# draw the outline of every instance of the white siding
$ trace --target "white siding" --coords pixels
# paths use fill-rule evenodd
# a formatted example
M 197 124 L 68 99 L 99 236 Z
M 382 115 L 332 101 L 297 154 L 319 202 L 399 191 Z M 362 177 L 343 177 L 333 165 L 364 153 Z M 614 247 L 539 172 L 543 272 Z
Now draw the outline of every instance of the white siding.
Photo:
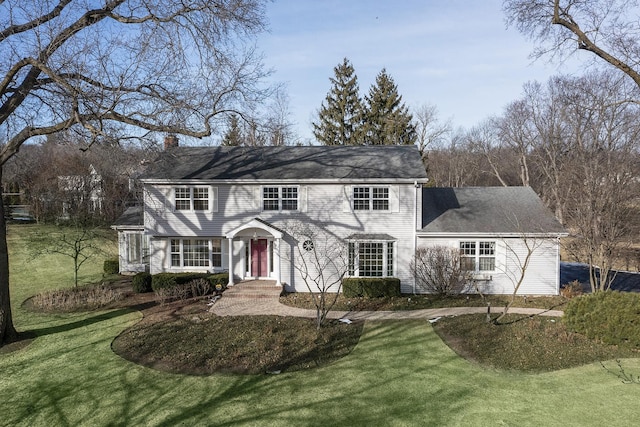
M 288 290 L 307 291 L 305 284 L 285 259 L 285 251 L 290 251 L 293 245 L 286 233 L 287 225 L 295 221 L 320 225 L 342 239 L 355 233 L 376 234 L 387 234 L 396 239 L 395 252 L 395 275 L 401 280 L 403 292 L 411 292 L 413 288 L 412 276 L 409 271 L 409 262 L 414 252 L 415 224 L 414 200 L 415 190 L 413 184 L 396 185 L 390 186 L 390 208 L 389 212 L 371 211 L 352 211 L 349 207 L 350 186 L 339 184 L 304 184 L 299 187 L 299 211 L 262 211 L 261 186 L 257 184 L 235 185 L 215 185 L 218 195 L 217 212 L 199 212 L 173 211 L 172 186 L 168 185 L 148 186 L 145 196 L 145 232 L 153 237 L 151 244 L 151 273 L 165 271 L 170 264 L 167 242 L 170 237 L 223 237 L 228 233 L 255 218 L 260 218 L 285 232 L 281 250 L 281 277 Z M 238 236 L 234 242 L 233 265 L 231 270 L 238 277 L 244 277 L 244 240 Z M 223 263 L 228 263 L 228 242 L 225 238 L 223 242 Z M 264 183 L 272 186 L 283 185 L 279 183 Z
M 477 282 L 482 292 L 493 294 L 512 294 L 521 274 L 527 252 L 525 241 L 520 238 L 503 238 L 499 236 L 490 237 L 484 236 L 471 236 L 441 237 L 418 237 L 418 247 L 427 247 L 443 245 L 458 249 L 460 241 L 496 241 L 496 272 L 486 273 L 492 280 Z M 526 267 L 524 279 L 518 290 L 518 295 L 557 295 L 559 291 L 559 270 L 558 243 L 556 238 L 532 238 L 526 240 L 529 245 L 534 248 L 528 266 Z

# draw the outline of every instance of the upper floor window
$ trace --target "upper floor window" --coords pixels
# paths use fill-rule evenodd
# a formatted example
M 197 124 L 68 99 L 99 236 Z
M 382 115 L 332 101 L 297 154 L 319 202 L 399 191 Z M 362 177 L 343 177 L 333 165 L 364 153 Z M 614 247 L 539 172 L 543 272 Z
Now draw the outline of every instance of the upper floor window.
M 496 245 L 494 241 L 464 241 L 460 243 L 460 260 L 462 268 L 469 271 L 495 271 L 495 247 Z
M 268 210 L 276 211 L 285 210 L 298 210 L 298 187 L 263 187 L 263 210 L 267 211 Z
M 389 187 L 353 187 L 353 210 L 366 210 L 389 211 Z
M 208 211 L 210 208 L 210 192 L 208 187 L 180 187 L 174 189 L 175 199 L 175 210 L 192 211 Z

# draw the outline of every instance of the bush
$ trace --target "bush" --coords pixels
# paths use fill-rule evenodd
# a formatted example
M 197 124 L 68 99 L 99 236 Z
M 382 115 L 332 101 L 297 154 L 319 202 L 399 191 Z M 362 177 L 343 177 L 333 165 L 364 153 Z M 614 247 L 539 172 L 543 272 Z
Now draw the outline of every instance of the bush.
M 118 301 L 124 298 L 124 294 L 120 291 L 114 290 L 102 284 L 74 288 L 48 291 L 40 293 L 34 296 L 32 300 L 34 306 L 40 309 L 50 311 L 72 311 L 94 309 L 103 307 L 113 302 Z
M 152 277 L 150 273 L 144 272 L 140 272 L 133 276 L 132 283 L 133 290 L 138 293 L 146 293 L 152 291 Z
M 570 299 L 582 295 L 583 291 L 582 289 L 582 285 L 577 279 L 571 282 L 564 285 L 560 290 L 561 295 L 565 298 Z
M 118 274 L 119 272 L 119 260 L 117 259 L 108 259 L 104 261 L 103 266 L 103 272 L 107 275 Z
M 563 319 L 568 329 L 585 335 L 590 338 L 600 340 L 607 344 L 625 344 L 635 347 L 640 347 L 640 294 L 611 291 L 583 295 L 572 299 L 568 302 Z
M 160 273 L 152 276 L 151 281 L 151 287 L 162 304 L 169 300 L 179 299 L 183 300 L 190 297 L 197 297 L 207 295 L 212 293 L 216 290 L 224 290 L 228 281 L 228 273 L 213 274 L 203 273 Z
M 346 298 L 361 297 L 375 298 L 386 297 L 401 296 L 400 289 L 400 280 L 396 278 L 347 278 L 342 280 L 343 293 Z
M 221 291 L 225 290 L 229 281 L 229 273 L 218 273 L 208 276 L 207 278 L 211 284 L 215 291 Z
M 410 269 L 416 280 L 416 285 L 425 292 L 442 296 L 453 295 L 457 295 L 467 288 L 471 280 L 471 272 L 463 270 L 463 263 L 461 262 L 459 249 L 446 246 L 437 245 L 432 247 L 418 248 L 410 263 Z

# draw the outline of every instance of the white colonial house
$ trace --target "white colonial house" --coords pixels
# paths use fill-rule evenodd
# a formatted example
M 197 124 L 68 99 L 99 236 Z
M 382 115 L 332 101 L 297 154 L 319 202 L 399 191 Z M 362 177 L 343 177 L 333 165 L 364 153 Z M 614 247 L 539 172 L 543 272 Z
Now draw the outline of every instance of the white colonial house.
M 289 291 L 309 291 L 296 267 L 296 247 L 310 248 L 314 243 L 310 240 L 301 245 L 299 233 L 300 225 L 312 226 L 341 241 L 347 254 L 346 276 L 400 278 L 403 293 L 418 292 L 409 266 L 418 246 L 441 244 L 459 248 L 467 263 L 472 263 L 484 292 L 509 293 L 508 275 L 514 242 L 545 241 L 535 253 L 526 284 L 519 289 L 522 294 L 557 294 L 559 290 L 559 267 L 558 238 L 566 232 L 545 208 L 533 191 L 527 188 L 424 189 L 428 180 L 416 146 L 307 146 L 302 147 L 175 147 L 165 150 L 140 177 L 144 193 L 144 206 L 130 209 L 112 226 L 119 232 L 120 272 L 148 271 L 152 273 L 193 271 L 230 272 L 229 285 L 248 279 L 266 279 Z

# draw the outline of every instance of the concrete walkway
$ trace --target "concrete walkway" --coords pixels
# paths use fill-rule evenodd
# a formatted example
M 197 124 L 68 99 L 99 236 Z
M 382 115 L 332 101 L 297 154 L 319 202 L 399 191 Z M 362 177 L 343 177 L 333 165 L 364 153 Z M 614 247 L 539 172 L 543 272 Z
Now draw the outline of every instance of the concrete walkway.
M 219 316 L 264 315 L 270 315 L 313 318 L 317 317 L 315 310 L 292 307 L 281 304 L 278 299 L 283 288 L 275 285 L 275 281 L 245 281 L 225 290 L 222 297 L 213 304 L 209 311 Z M 449 308 L 441 308 L 394 311 L 331 311 L 328 317 L 333 319 L 368 320 L 409 319 L 431 319 L 443 316 L 454 316 L 464 314 L 486 313 L 486 307 L 453 307 Z M 563 315 L 563 311 L 531 308 L 512 307 L 508 312 L 518 314 L 558 317 Z M 503 307 L 491 307 L 491 313 L 499 313 L 503 312 Z

